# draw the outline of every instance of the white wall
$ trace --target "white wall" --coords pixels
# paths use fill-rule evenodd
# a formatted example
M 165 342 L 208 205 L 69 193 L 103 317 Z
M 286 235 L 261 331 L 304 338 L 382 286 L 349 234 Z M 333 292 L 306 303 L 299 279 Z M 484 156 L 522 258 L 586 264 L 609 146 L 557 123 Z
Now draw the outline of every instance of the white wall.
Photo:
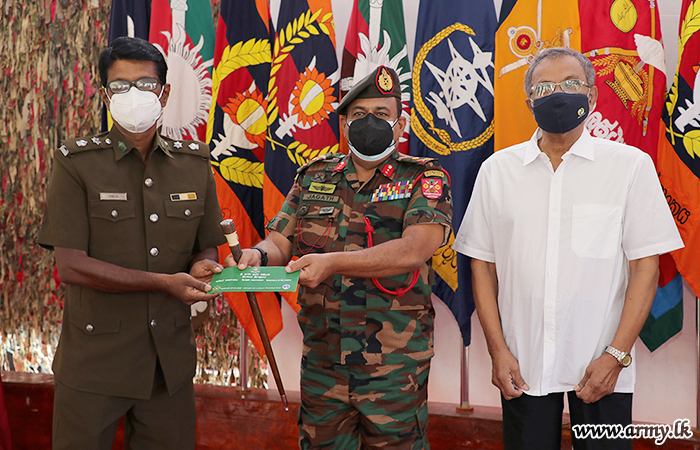
M 637 380 L 633 416 L 634 420 L 658 423 L 670 423 L 679 418 L 689 418 L 694 425 L 696 421 L 696 377 L 697 355 L 695 340 L 695 295 L 686 287 L 684 294 L 684 330 L 651 355 L 640 341 L 636 347 L 637 367 Z M 460 356 L 461 338 L 456 321 L 443 303 L 436 299 L 435 353 L 429 383 L 429 399 L 434 401 L 458 404 L 460 400 Z M 472 318 L 472 343 L 469 354 L 470 363 L 469 382 L 470 401 L 472 405 L 495 406 L 500 407 L 499 392 L 491 383 L 491 361 L 487 351 L 484 336 L 475 314 Z M 298 390 L 299 382 L 299 364 L 301 352 L 301 334 L 293 310 L 284 303 L 283 314 L 285 328 L 272 342 L 287 391 Z M 667 78 L 669 85 L 675 72 L 678 58 L 678 29 L 681 0 L 658 0 L 662 31 L 666 50 Z M 337 53 L 340 61 L 353 2 L 349 0 L 332 0 L 337 40 Z M 404 0 L 404 10 L 409 57 L 413 59 L 419 0 Z M 276 18 L 280 0 L 271 0 L 272 16 Z M 496 11 L 500 10 L 501 0 L 494 0 Z M 271 387 L 275 387 L 270 375 Z

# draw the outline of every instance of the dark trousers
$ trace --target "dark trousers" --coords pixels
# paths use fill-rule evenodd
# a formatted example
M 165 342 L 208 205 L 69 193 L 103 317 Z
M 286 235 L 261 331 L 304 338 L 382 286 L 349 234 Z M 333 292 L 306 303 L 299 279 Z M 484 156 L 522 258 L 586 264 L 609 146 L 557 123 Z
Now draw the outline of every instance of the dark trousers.
M 151 399 L 144 400 L 96 394 L 75 390 L 55 380 L 54 414 L 53 419 L 53 450 L 111 450 L 119 422 L 124 416 L 125 449 L 130 450 L 193 450 L 195 446 L 196 411 L 193 383 L 191 383 L 181 389 L 171 397 L 168 393 L 159 364 L 156 371 Z
M 564 404 L 564 393 L 553 393 L 546 396 L 537 397 L 524 394 L 520 397 L 508 401 L 501 397 L 503 413 L 503 434 L 504 450 L 559 450 L 561 446 L 562 415 Z M 580 400 L 572 390 L 568 394 L 570 416 L 572 426 L 578 424 L 618 424 L 624 426 L 631 424 L 632 393 L 612 393 L 593 403 L 587 404 Z M 574 450 L 632 450 L 632 439 L 577 439 L 572 433 Z

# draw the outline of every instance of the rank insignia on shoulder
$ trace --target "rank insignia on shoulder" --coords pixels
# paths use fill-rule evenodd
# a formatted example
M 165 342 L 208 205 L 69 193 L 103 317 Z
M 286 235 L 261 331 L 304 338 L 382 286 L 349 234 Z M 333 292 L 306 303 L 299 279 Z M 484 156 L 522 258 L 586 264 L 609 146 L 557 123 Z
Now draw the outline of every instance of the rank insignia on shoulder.
M 87 141 L 83 139 L 76 141 L 76 145 L 80 147 L 83 147 L 87 145 L 88 143 L 88 141 Z
M 101 140 L 97 137 L 92 137 L 91 140 L 95 145 L 99 145 L 101 144 Z
M 391 164 L 387 164 L 381 171 L 383 175 L 384 175 L 390 179 L 394 172 L 394 166 Z
M 193 142 L 189 144 L 189 148 L 194 151 L 199 149 L 199 144 Z
M 347 163 L 347 161 L 343 160 L 332 170 L 335 172 L 337 172 L 342 170 L 346 167 Z
M 180 201 L 195 200 L 197 199 L 197 195 L 194 191 L 189 193 L 178 193 L 170 194 L 170 200 L 173 201 Z
M 110 138 L 106 138 L 105 141 L 106 144 L 111 145 L 112 142 Z
M 401 199 L 410 197 L 412 192 L 413 184 L 409 179 L 404 181 L 384 184 L 379 186 L 373 193 L 371 200 L 371 202 L 375 202 L 393 200 Z
M 425 197 L 431 199 L 439 199 L 442 195 L 442 186 L 443 184 L 442 179 L 422 179 L 422 192 Z
M 444 172 L 441 170 L 429 170 L 424 172 L 424 176 L 427 177 L 441 177 L 441 179 L 444 175 Z
M 336 187 L 334 184 L 327 184 L 315 182 L 312 182 L 308 190 L 311 192 L 322 193 L 327 194 L 331 194 L 335 191 Z
M 64 156 L 68 156 L 69 154 L 69 152 L 66 146 L 65 145 L 61 145 L 59 149 Z
M 178 149 L 182 148 L 182 142 L 178 141 L 177 141 L 173 143 L 174 147 Z

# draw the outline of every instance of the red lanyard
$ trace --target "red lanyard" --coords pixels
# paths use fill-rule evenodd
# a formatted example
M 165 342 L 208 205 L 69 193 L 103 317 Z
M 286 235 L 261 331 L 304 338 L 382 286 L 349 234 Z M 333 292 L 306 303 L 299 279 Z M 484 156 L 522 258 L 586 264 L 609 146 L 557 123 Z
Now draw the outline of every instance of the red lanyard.
M 302 255 L 306 255 L 315 249 L 319 249 L 324 248 L 326 244 L 329 237 L 329 233 L 332 223 L 332 218 L 330 219 L 328 224 L 322 235 L 317 238 L 312 244 L 309 244 L 304 240 L 301 228 L 301 223 L 304 218 L 299 218 L 297 222 L 298 237 L 297 242 L 297 247 L 299 251 Z M 303 242 L 310 249 L 305 252 L 300 248 L 299 241 Z M 322 244 L 318 245 L 317 244 L 325 235 L 325 239 Z
M 390 290 L 382 286 L 377 278 L 371 278 L 376 287 L 381 291 L 387 294 L 394 295 L 398 297 L 402 297 L 415 286 L 419 278 L 420 274 L 420 269 L 416 269 L 413 273 L 412 280 L 409 286 L 405 288 L 399 288 L 395 291 Z M 364 215 L 363 219 L 365 223 L 365 230 L 368 236 L 368 248 L 371 248 L 373 245 L 373 235 L 374 229 L 371 224 L 369 219 Z

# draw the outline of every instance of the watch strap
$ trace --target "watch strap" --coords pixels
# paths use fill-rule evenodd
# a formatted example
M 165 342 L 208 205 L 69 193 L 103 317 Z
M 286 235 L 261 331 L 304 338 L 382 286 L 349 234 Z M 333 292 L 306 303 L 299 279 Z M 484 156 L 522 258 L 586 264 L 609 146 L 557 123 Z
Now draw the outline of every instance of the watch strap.
M 623 362 L 625 358 L 625 357 L 629 355 L 629 353 L 619 350 L 609 345 L 605 347 L 605 352 L 608 353 L 617 359 L 618 363 L 621 367 L 626 367 L 624 363 Z
M 260 252 L 261 258 L 261 266 L 265 267 L 266 265 L 267 267 L 268 259 L 267 252 L 260 248 L 256 247 L 251 247 L 251 249 L 258 250 L 256 251 Z

